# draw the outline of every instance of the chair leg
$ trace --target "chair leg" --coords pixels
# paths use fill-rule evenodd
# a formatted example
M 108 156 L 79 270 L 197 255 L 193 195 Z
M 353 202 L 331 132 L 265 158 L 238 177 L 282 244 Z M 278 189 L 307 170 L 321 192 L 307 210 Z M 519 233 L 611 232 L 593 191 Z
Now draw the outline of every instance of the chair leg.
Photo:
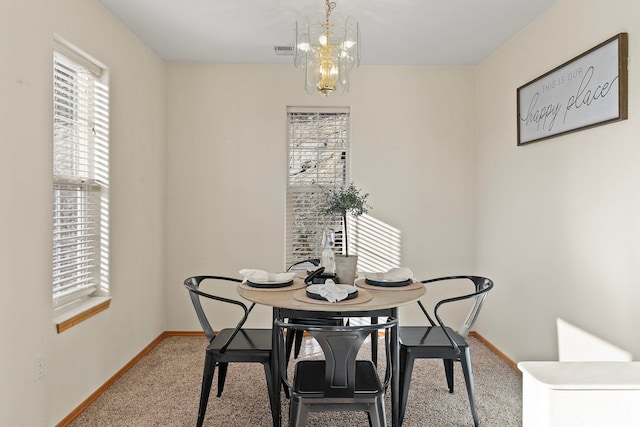
M 296 330 L 288 329 L 285 338 L 285 346 L 286 364 L 288 365 L 290 359 L 294 341 L 294 338 L 296 334 Z M 281 381 L 282 386 L 286 397 L 288 399 L 290 398 L 290 394 L 289 389 L 285 382 Z M 276 387 L 274 382 L 274 393 L 279 392 L 279 388 Z M 276 379 L 273 380 L 276 381 Z
M 296 334 L 296 330 L 288 330 L 286 336 L 285 340 L 286 356 L 287 363 L 290 359 L 291 354 L 293 346 L 294 338 Z
M 228 367 L 228 363 L 219 363 L 218 384 L 217 397 L 220 397 L 223 391 L 226 378 L 227 369 Z
M 443 359 L 444 366 L 448 389 L 449 389 L 449 393 L 453 393 L 454 391 L 454 377 L 453 368 L 454 368 L 452 359 Z
M 368 412 L 369 416 L 370 424 L 372 427 L 386 427 L 386 422 L 385 405 L 383 397 L 376 399 L 374 407 L 374 411 L 375 413 L 373 417 L 370 412 L 372 411 Z
M 400 390 L 400 404 L 399 423 L 402 424 L 405 414 L 413 367 L 414 365 L 414 356 L 405 348 L 401 346 L 400 357 Z
M 211 388 L 213 378 L 216 364 L 216 360 L 208 353 L 206 353 L 205 360 L 199 407 L 197 423 L 197 427 L 202 427 L 204 419 Z
M 464 352 L 461 354 L 460 359 L 462 367 L 471 409 L 475 427 L 479 427 L 479 421 L 476 407 L 475 403 L 474 390 L 474 386 L 470 352 L 469 348 L 466 348 Z
M 302 341 L 304 335 L 304 331 L 300 330 L 296 330 L 295 333 L 295 341 L 294 358 L 298 358 L 298 357 L 300 353 Z
M 290 404 L 289 427 L 293 427 L 306 426 L 308 414 L 308 405 L 306 405 L 301 402 L 299 397 L 292 397 Z
M 371 332 L 371 342 L 372 358 L 373 364 L 377 366 L 378 346 L 378 331 L 376 330 Z M 377 324 L 378 322 L 378 317 L 371 317 L 371 324 Z
M 269 397 L 270 408 L 273 416 L 275 409 L 275 398 L 276 388 L 275 384 L 278 383 L 274 381 L 271 376 L 271 365 L 268 361 L 263 364 L 265 375 L 268 395 Z

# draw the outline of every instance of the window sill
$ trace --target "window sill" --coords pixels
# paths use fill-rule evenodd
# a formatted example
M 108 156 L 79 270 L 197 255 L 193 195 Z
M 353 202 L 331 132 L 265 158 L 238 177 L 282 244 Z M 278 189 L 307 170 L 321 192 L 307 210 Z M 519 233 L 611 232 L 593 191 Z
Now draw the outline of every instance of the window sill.
M 74 307 L 68 310 L 54 316 L 54 321 L 58 334 L 105 310 L 109 308 L 111 299 L 111 297 L 91 297 Z

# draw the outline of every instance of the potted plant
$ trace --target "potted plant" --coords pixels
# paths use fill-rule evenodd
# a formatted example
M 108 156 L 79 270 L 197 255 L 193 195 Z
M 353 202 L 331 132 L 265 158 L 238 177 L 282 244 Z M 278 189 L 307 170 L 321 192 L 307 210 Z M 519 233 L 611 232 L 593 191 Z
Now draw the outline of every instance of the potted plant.
M 327 191 L 325 204 L 323 209 L 324 213 L 330 216 L 338 216 L 342 218 L 343 234 L 343 239 L 345 251 L 344 256 L 336 255 L 336 272 L 341 283 L 353 283 L 355 277 L 357 265 L 357 256 L 349 256 L 348 227 L 348 217 L 349 215 L 355 218 L 367 213 L 370 208 L 367 202 L 368 193 L 362 193 L 352 182 L 347 188 L 343 188 L 336 190 Z

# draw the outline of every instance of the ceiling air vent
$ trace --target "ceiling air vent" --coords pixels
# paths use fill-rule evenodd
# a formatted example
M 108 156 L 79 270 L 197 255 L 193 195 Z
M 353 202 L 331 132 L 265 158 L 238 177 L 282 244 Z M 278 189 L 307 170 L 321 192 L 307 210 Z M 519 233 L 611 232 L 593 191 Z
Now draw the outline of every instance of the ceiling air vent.
M 292 46 L 274 46 L 275 52 L 276 55 L 283 56 L 292 56 L 294 53 L 294 47 Z

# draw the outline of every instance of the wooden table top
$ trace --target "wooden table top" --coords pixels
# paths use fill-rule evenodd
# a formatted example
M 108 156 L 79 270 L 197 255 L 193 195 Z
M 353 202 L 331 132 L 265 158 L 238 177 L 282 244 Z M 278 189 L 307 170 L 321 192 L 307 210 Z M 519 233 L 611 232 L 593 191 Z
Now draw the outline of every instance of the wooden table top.
M 260 288 L 252 288 L 245 284 L 238 285 L 237 290 L 239 295 L 249 301 L 263 305 L 287 309 L 310 311 L 339 311 L 343 312 L 354 311 L 370 311 L 394 308 L 414 302 L 420 299 L 426 292 L 424 285 L 416 281 L 407 287 L 374 287 L 366 285 L 363 279 L 356 280 L 356 285 L 359 289 L 358 296 L 354 299 L 331 303 L 327 301 L 312 300 L 305 296 L 305 285 L 302 279 L 295 278 L 293 285 L 285 288 L 266 289 Z

